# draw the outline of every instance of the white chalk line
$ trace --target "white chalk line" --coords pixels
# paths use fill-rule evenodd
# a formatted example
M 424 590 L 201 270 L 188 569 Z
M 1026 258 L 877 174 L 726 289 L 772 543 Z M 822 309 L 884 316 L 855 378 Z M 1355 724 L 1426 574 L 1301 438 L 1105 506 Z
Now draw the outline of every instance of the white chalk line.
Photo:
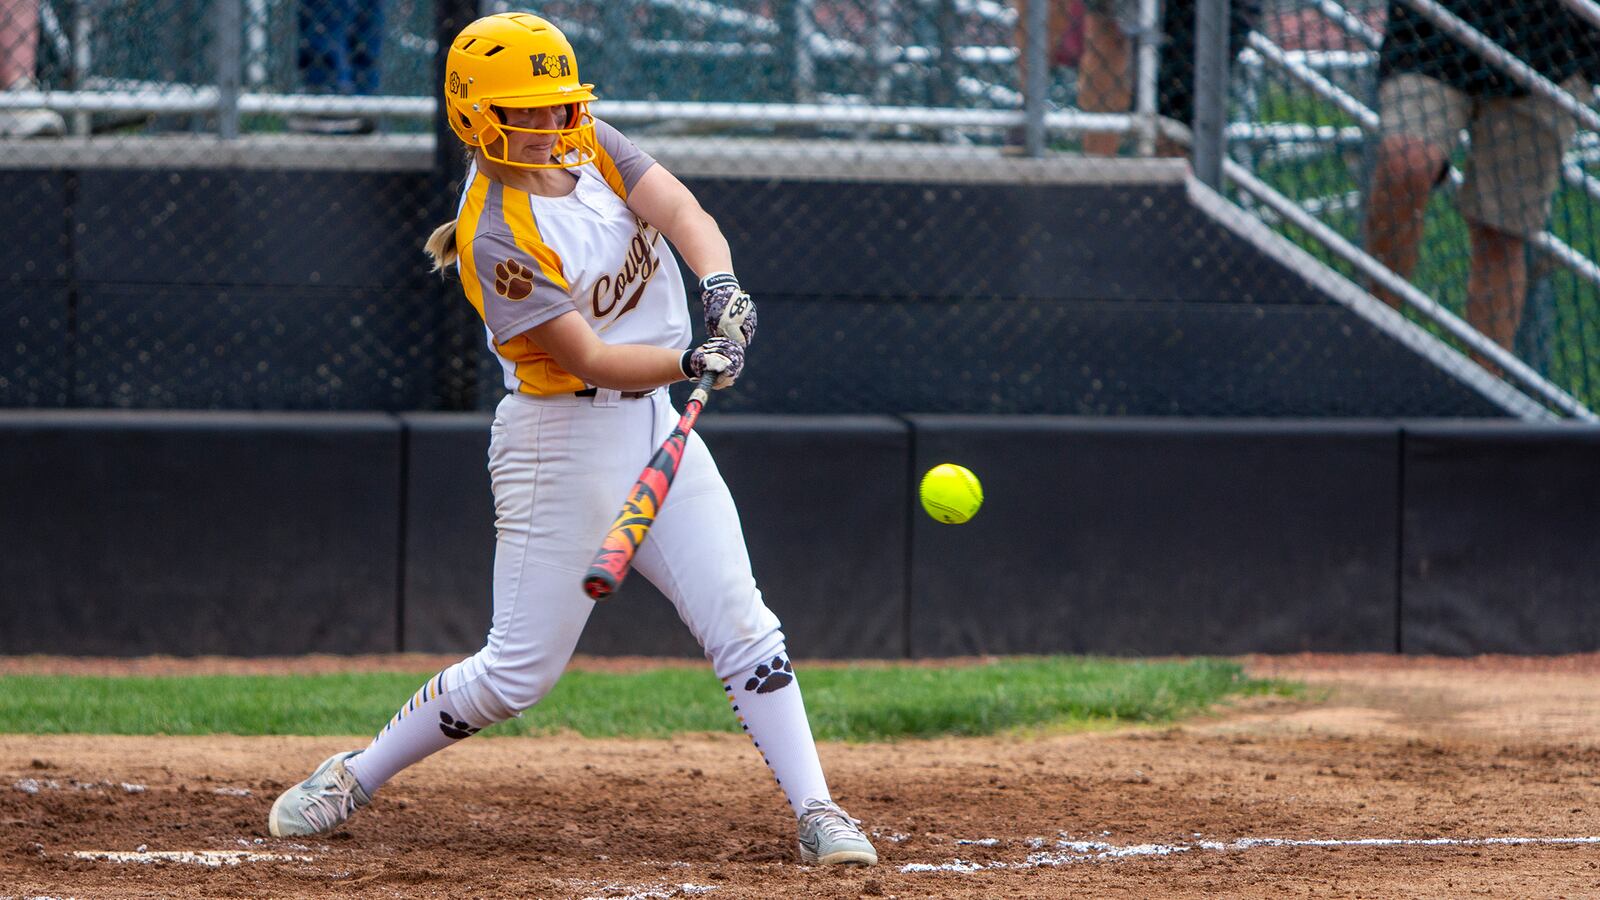
M 718 886 L 689 883 L 671 884 L 663 882 L 651 884 L 640 884 L 630 885 L 568 879 L 568 884 L 590 891 L 599 890 L 598 894 L 586 895 L 582 900 L 670 900 L 676 898 L 702 895 L 718 891 Z
M 1039 850 L 1047 843 L 1041 838 L 1031 838 L 1026 843 L 1037 850 L 1018 862 L 996 861 L 980 863 L 959 859 L 940 864 L 910 863 L 898 868 L 901 873 L 940 872 L 967 873 L 998 869 L 1023 869 L 1097 862 L 1106 860 L 1145 857 L 1162 857 L 1195 851 L 1242 851 L 1256 848 L 1335 847 L 1467 847 L 1545 845 L 1600 845 L 1600 836 L 1554 837 L 1428 838 L 1285 839 L 1281 838 L 1242 838 L 1231 841 L 1198 841 L 1190 843 L 1117 845 L 1101 841 L 1061 838 L 1055 842 L 1053 850 Z M 999 839 L 985 838 L 973 840 L 957 840 L 957 844 L 995 846 Z
M 86 860 L 149 864 L 160 861 L 200 865 L 213 868 L 238 865 L 244 862 L 312 862 L 316 859 L 311 856 L 239 850 L 117 851 L 102 851 L 80 850 L 71 852 L 70 856 Z
M 91 782 L 81 782 L 70 779 L 64 783 L 55 779 L 46 779 L 24 778 L 12 784 L 14 790 L 32 795 L 36 795 L 43 791 L 75 790 L 82 791 L 100 791 L 113 787 L 130 794 L 145 793 L 148 789 L 145 785 L 125 783 L 114 783 L 109 781 Z

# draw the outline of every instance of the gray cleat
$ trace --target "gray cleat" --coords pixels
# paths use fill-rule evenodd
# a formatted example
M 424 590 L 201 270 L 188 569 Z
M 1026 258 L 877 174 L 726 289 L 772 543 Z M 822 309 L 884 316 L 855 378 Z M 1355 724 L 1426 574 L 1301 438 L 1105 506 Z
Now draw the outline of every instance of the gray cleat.
M 348 819 L 353 812 L 369 803 L 371 799 L 345 766 L 345 761 L 357 755 L 360 751 L 349 751 L 329 757 L 303 782 L 284 791 L 273 804 L 269 816 L 269 831 L 275 837 L 304 836 L 329 832 Z
M 804 814 L 799 822 L 799 847 L 802 864 L 811 865 L 853 865 L 872 866 L 877 864 L 878 858 L 873 846 L 859 827 L 860 823 L 831 801 L 808 799 L 803 804 Z

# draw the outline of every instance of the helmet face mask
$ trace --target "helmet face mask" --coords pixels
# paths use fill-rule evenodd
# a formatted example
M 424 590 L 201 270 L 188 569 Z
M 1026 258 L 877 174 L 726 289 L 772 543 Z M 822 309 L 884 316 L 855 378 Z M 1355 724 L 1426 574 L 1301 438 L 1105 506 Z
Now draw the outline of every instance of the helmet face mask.
M 594 99 L 593 85 L 579 81 L 575 53 L 565 36 L 546 20 L 526 13 L 505 13 L 482 18 L 466 26 L 452 43 L 447 60 L 444 92 L 451 128 L 467 146 L 482 150 L 487 158 L 501 164 L 526 169 L 575 168 L 593 160 L 597 154 L 593 119 L 587 104 Z M 514 134 L 555 134 L 549 162 L 533 163 L 510 159 L 510 136 Z M 558 107 L 568 107 L 566 119 L 559 128 L 541 129 L 507 125 L 504 110 Z
M 505 109 L 524 109 L 545 107 L 489 107 L 485 112 L 486 125 L 479 133 L 479 143 L 467 142 L 472 146 L 481 149 L 487 159 L 503 165 L 532 169 L 574 168 L 589 163 L 595 158 L 594 123 L 586 102 L 561 105 L 566 112 L 560 124 L 552 129 L 510 125 L 506 121 Z M 549 163 L 533 163 L 511 158 L 511 135 L 555 135 Z

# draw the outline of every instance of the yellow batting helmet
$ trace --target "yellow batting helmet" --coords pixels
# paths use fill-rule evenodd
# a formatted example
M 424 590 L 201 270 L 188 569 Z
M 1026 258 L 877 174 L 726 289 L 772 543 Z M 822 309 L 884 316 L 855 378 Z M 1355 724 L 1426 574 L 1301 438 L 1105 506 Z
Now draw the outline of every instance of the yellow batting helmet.
M 594 100 L 593 85 L 580 82 L 576 56 L 568 38 L 547 20 L 527 13 L 502 13 L 478 19 L 464 28 L 452 42 L 447 59 L 444 93 L 450 126 L 466 145 L 487 151 L 498 141 L 502 156 L 489 156 L 499 163 L 526 168 L 572 168 L 594 159 L 594 122 L 588 111 L 588 102 Z M 537 164 L 509 160 L 506 132 L 558 135 L 551 163 Z M 496 108 L 539 108 L 556 106 L 568 107 L 565 127 L 548 130 L 507 126 Z

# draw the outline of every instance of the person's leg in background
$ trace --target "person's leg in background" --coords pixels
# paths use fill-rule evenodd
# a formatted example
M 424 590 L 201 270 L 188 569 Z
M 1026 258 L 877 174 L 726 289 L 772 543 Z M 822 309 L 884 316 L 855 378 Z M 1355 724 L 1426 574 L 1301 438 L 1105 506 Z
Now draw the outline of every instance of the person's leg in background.
M 1128 4 L 1115 0 L 1089 0 L 1084 5 L 1083 46 L 1078 65 L 1079 105 L 1086 112 L 1124 113 L 1130 110 L 1132 94 L 1131 43 L 1117 8 Z M 1117 155 L 1122 136 L 1115 132 L 1087 132 L 1083 138 L 1083 149 L 1087 155 L 1107 157 Z
M 1423 232 L 1426 204 L 1449 155 L 1442 148 L 1413 135 L 1393 134 L 1381 138 L 1375 161 L 1364 229 L 1366 250 L 1391 270 L 1409 280 L 1416 269 Z M 1402 304 L 1398 295 L 1377 287 L 1374 294 L 1397 310 Z
M 0 0 L 0 90 L 19 91 L 36 89 L 35 75 L 39 34 L 39 0 Z M 0 136 L 21 137 L 62 135 L 65 130 L 65 122 L 60 114 L 47 109 L 0 110 Z
M 1413 74 L 1401 74 L 1384 81 L 1379 87 L 1380 136 L 1366 208 L 1364 228 L 1366 250 L 1394 272 L 1409 280 L 1416 269 L 1423 232 L 1426 206 L 1432 190 L 1444 174 L 1456 136 L 1469 121 L 1472 105 L 1467 95 L 1435 79 Z M 1373 294 L 1397 309 L 1402 305 L 1399 296 L 1374 286 Z
M 1542 231 L 1550 215 L 1552 198 L 1559 183 L 1563 154 L 1577 131 L 1574 119 L 1554 103 L 1539 97 L 1513 97 L 1482 100 L 1471 130 L 1472 151 L 1467 163 L 1459 205 L 1470 231 L 1471 257 L 1467 290 L 1466 316 L 1468 323 L 1506 349 L 1513 349 L 1527 293 L 1526 243 Z M 1577 75 L 1562 86 L 1580 99 L 1589 96 L 1589 84 Z
M 1527 287 L 1525 244 L 1521 236 L 1508 233 L 1494 227 L 1468 222 L 1471 258 L 1468 278 L 1466 316 L 1468 323 L 1506 349 L 1511 350 Z
M 1053 66 L 1071 21 L 1071 0 L 1039 0 L 1048 4 L 1047 15 L 1047 40 L 1045 50 L 1046 67 Z M 1014 34 L 1015 45 L 1018 52 L 1018 84 L 1025 87 L 1027 83 L 1028 31 L 1027 25 L 1031 0 L 1015 0 L 1017 15 Z
M 39 11 L 38 0 L 0 0 L 0 88 L 9 89 L 17 83 L 32 80 L 34 76 L 39 28 Z

